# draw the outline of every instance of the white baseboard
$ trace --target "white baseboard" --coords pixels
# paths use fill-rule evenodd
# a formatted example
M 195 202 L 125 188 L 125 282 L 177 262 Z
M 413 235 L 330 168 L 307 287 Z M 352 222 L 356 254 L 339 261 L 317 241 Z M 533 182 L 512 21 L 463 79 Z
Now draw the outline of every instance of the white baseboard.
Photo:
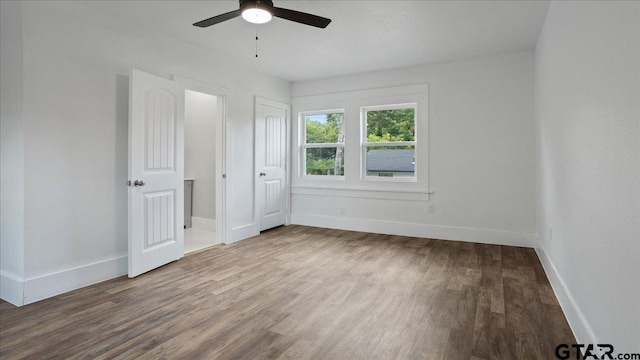
M 24 305 L 32 303 L 67 292 L 108 280 L 127 274 L 128 268 L 126 255 L 111 259 L 97 262 L 61 271 L 27 279 L 24 282 L 24 292 L 23 303 Z
M 16 306 L 22 306 L 24 303 L 24 280 L 16 275 L 3 271 L 0 274 L 0 298 Z
M 212 231 L 215 232 L 216 230 L 216 220 L 214 219 L 203 218 L 197 217 L 193 217 L 191 218 L 192 222 L 192 227 L 195 228 L 208 231 Z
M 596 338 L 594 333 L 586 318 L 579 308 L 561 276 L 550 258 L 542 247 L 538 245 L 535 250 L 558 300 L 565 316 L 574 335 L 578 344 L 597 344 Z
M 398 222 L 390 221 L 316 215 L 294 213 L 291 217 L 291 223 L 294 224 L 346 230 L 368 232 L 385 234 L 418 237 L 471 242 L 526 247 L 533 247 L 534 241 L 534 235 L 532 234 L 498 230 L 463 227 Z
M 226 240 L 225 244 L 229 244 L 259 235 L 259 232 L 256 231 L 256 224 L 252 223 L 251 224 L 247 224 L 239 227 L 233 228 L 231 230 L 230 238 Z

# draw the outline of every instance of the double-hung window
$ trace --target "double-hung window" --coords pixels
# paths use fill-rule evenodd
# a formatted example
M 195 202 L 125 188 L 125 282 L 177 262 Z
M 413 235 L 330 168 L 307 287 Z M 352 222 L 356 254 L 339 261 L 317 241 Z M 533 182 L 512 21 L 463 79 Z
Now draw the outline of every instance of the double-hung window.
M 331 110 L 327 111 L 318 111 L 301 113 L 300 117 L 302 133 L 302 142 L 303 174 L 306 176 L 329 176 L 339 178 L 344 178 L 344 153 L 345 139 L 344 110 Z
M 365 107 L 361 108 L 362 130 L 362 150 L 363 156 L 362 177 L 366 180 L 399 181 L 416 181 L 416 123 L 417 103 L 401 104 Z

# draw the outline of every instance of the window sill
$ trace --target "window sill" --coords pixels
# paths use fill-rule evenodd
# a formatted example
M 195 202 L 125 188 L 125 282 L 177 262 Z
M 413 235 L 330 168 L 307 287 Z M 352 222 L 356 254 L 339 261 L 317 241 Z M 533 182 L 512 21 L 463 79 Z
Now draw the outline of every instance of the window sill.
M 368 182 L 393 183 L 417 183 L 417 178 L 415 177 L 389 177 L 379 176 L 381 177 L 373 176 L 365 176 L 361 179 Z
M 292 186 L 291 191 L 292 195 L 301 195 L 320 196 L 335 197 L 358 198 L 372 199 L 389 200 L 414 201 L 425 202 L 429 201 L 430 194 L 434 192 L 426 189 L 408 190 L 378 189 L 373 188 L 369 189 L 346 187 L 324 187 L 302 186 Z
M 326 175 L 302 175 L 300 178 L 304 180 L 319 180 L 340 181 L 344 181 L 345 177 L 344 176 Z

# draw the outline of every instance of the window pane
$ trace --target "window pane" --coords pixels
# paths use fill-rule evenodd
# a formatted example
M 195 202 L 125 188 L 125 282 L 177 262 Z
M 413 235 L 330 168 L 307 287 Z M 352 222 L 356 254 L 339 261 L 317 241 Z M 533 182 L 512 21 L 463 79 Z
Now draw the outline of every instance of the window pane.
M 366 112 L 367 128 L 367 142 L 382 142 L 405 141 L 415 141 L 415 108 L 406 108 L 404 109 L 374 110 Z
M 327 147 L 325 148 L 306 148 L 306 175 L 333 175 L 344 176 L 344 147 Z
M 321 114 L 305 115 L 306 129 L 305 140 L 306 138 L 306 143 L 344 143 L 344 130 L 343 113 L 326 113 Z
M 376 177 L 415 177 L 415 146 L 368 146 L 366 150 L 366 175 Z

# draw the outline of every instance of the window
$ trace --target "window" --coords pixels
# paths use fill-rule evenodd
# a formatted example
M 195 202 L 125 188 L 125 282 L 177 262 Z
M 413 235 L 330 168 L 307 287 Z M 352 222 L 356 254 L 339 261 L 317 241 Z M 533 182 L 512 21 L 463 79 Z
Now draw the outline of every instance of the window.
M 304 140 L 302 145 L 304 175 L 309 176 L 333 176 L 339 178 L 343 178 L 344 174 L 344 145 L 345 141 L 344 110 L 332 110 L 330 111 L 310 112 L 302 113 L 300 117 L 302 124 L 301 128 Z
M 363 178 L 367 180 L 398 181 L 415 181 L 416 177 L 416 115 L 417 103 L 368 107 L 361 108 L 363 135 L 362 149 L 363 153 Z

